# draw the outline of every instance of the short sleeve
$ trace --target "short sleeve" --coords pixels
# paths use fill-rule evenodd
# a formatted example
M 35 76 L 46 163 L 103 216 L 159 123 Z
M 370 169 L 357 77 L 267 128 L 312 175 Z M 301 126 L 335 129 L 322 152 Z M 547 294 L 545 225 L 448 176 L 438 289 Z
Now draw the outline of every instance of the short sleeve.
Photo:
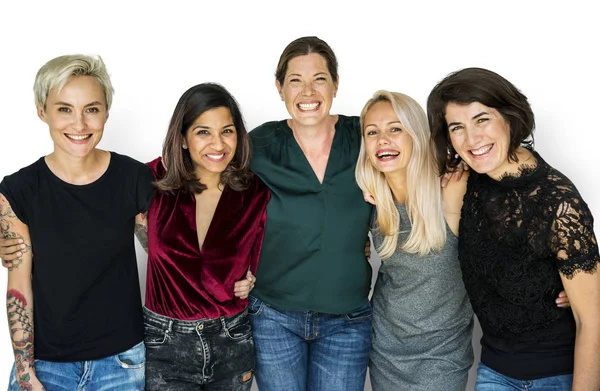
M 0 184 L 0 191 L 8 201 L 13 211 L 20 221 L 29 226 L 28 212 L 27 208 L 28 202 L 33 194 L 35 194 L 35 189 L 31 189 L 28 185 L 32 182 L 28 178 L 24 178 L 25 171 L 23 170 L 5 177 Z
M 593 273 L 597 271 L 597 266 L 600 260 L 597 240 L 593 231 L 593 217 L 586 203 L 577 195 L 562 201 L 558 206 L 552 226 L 551 248 L 556 260 L 559 272 L 568 278 L 571 278 L 579 272 Z
M 136 199 L 136 207 L 138 213 L 142 213 L 147 212 L 149 208 L 153 197 L 155 192 L 155 189 L 153 184 L 154 180 L 154 176 L 151 169 L 148 165 L 142 164 L 144 165 L 140 165 L 140 172 L 138 177 Z

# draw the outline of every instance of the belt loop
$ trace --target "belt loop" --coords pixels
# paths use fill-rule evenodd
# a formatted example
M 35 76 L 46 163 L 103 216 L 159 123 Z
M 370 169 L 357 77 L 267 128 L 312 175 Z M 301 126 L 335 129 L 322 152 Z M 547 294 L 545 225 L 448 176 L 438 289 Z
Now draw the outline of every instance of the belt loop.
M 222 316 L 221 315 L 220 319 L 222 326 L 223 330 L 228 330 L 225 320 L 226 319 Z
M 172 331 L 173 320 L 171 319 L 170 318 L 167 332 L 169 333 L 173 332 Z

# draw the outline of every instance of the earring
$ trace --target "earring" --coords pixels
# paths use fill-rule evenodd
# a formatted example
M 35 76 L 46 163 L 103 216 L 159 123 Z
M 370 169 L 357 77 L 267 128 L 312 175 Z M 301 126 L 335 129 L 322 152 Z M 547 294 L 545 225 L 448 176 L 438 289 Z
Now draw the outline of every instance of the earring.
M 183 149 L 188 149 L 188 146 L 184 144 L 182 146 Z

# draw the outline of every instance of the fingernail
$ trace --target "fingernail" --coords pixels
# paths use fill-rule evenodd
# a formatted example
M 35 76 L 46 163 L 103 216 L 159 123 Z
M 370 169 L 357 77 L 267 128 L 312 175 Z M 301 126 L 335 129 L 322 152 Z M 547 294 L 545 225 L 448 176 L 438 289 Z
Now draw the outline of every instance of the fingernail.
M 20 247 L 23 249 L 24 249 L 27 247 L 23 244 L 22 243 Z
M 20 243 L 23 243 L 23 240 L 22 239 L 18 239 L 19 244 Z
M 20 252 L 18 252 L 17 255 L 18 257 L 22 257 L 20 256 L 24 255 Z

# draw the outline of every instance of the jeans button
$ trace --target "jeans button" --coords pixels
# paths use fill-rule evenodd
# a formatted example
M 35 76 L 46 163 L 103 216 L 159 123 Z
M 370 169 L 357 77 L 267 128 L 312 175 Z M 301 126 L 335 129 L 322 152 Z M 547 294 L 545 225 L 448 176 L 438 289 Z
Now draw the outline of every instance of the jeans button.
M 204 325 L 202 324 L 198 324 L 197 326 L 197 330 L 200 331 L 202 331 L 204 327 Z

